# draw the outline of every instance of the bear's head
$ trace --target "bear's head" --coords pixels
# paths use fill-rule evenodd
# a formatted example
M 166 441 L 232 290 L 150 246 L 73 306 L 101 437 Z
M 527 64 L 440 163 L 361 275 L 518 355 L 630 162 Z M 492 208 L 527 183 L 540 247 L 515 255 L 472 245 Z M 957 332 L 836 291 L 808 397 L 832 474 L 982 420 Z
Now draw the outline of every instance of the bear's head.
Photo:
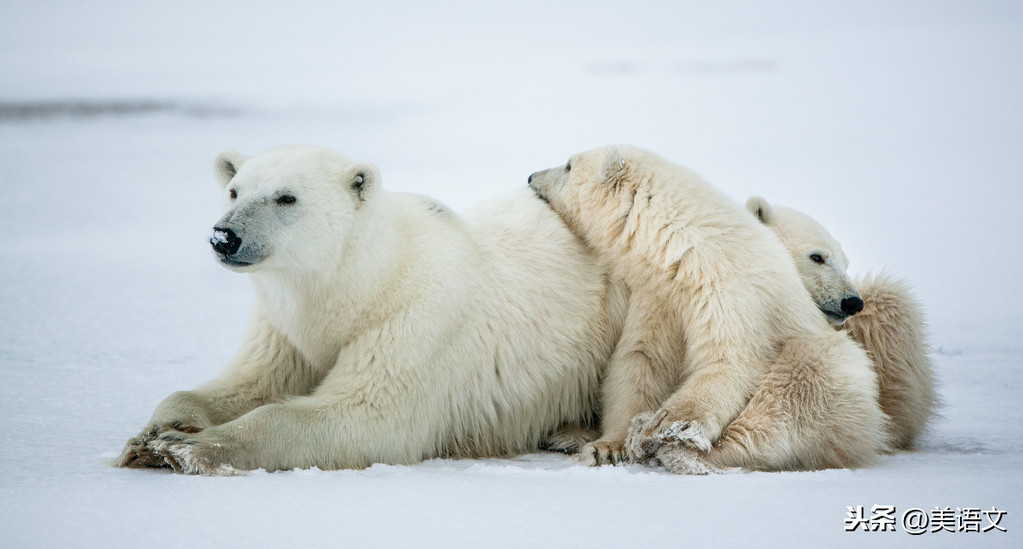
M 630 146 L 610 146 L 575 154 L 564 165 L 533 173 L 528 180 L 529 187 L 558 214 L 574 233 L 598 250 L 612 249 L 625 229 L 626 221 L 633 209 L 638 186 L 652 178 L 650 172 L 655 171 L 657 157 L 651 153 Z
M 851 316 L 862 310 L 863 302 L 855 286 L 847 274 L 848 261 L 838 242 L 814 218 L 795 210 L 780 206 L 773 206 L 761 197 L 755 196 L 747 200 L 746 207 L 759 221 L 772 230 L 789 252 L 794 261 L 804 285 L 811 295 L 819 308 L 833 325 L 840 326 Z
M 380 178 L 379 171 L 370 163 L 354 163 L 339 153 L 324 148 L 289 146 L 275 148 L 250 158 L 231 150 L 223 150 L 214 159 L 214 171 L 223 189 L 222 216 L 214 227 L 210 243 L 219 261 L 231 270 L 246 272 L 262 269 L 313 270 L 321 268 L 328 262 L 340 259 L 344 252 L 345 243 L 356 224 L 367 216 L 363 213 L 374 205 Z

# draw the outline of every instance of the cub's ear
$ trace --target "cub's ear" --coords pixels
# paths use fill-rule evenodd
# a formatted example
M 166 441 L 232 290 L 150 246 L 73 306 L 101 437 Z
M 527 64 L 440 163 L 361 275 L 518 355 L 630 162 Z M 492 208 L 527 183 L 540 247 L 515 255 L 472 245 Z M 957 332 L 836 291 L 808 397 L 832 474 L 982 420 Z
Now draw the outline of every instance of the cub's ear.
M 759 196 L 753 196 L 748 199 L 746 203 L 746 209 L 751 213 L 764 225 L 771 225 L 774 220 L 773 211 L 771 205 L 763 198 Z
M 221 150 L 216 156 L 213 165 L 215 174 L 221 186 L 226 187 L 236 174 L 242 165 L 248 158 L 233 150 L 229 149 Z
M 349 187 L 351 191 L 360 201 L 365 202 L 373 198 L 381 184 L 381 176 L 379 170 L 374 164 L 368 162 L 354 163 L 346 169 L 343 176 L 343 183 Z
M 624 179 L 628 171 L 629 166 L 616 148 L 607 153 L 604 163 L 604 178 L 606 183 L 617 187 Z

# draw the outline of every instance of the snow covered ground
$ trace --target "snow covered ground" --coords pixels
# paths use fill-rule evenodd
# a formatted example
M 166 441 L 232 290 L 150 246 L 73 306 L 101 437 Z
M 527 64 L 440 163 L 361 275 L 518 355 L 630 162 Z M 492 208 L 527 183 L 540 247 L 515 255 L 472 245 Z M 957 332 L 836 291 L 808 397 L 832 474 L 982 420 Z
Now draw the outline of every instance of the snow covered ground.
M 422 547 L 787 546 L 1023 546 L 1023 370 L 1020 207 L 1023 192 L 1023 6 L 1009 2 L 730 2 L 716 9 L 699 2 L 551 2 L 527 0 L 498 5 L 475 2 L 281 3 L 7 2 L 0 12 L 0 547 L 418 546 Z M 917 452 L 894 455 L 868 470 L 682 477 L 639 466 L 587 469 L 560 455 L 538 454 L 498 460 L 432 461 L 412 467 L 376 466 L 364 471 L 257 473 L 235 478 L 198 478 L 107 466 L 165 395 L 211 378 L 237 346 L 251 300 L 248 281 L 215 265 L 205 241 L 219 201 L 209 162 L 223 146 L 251 153 L 286 142 L 326 145 L 381 166 L 387 188 L 431 194 L 458 209 L 524 184 L 528 174 L 590 147 L 611 143 L 634 143 L 692 167 L 739 201 L 752 194 L 811 212 L 842 241 L 856 271 L 886 269 L 913 282 L 928 311 L 944 413 Z M 998 508 L 1007 532 L 907 534 L 900 519 L 895 532 L 843 532 L 848 506 L 895 505 L 897 519 L 910 508 Z

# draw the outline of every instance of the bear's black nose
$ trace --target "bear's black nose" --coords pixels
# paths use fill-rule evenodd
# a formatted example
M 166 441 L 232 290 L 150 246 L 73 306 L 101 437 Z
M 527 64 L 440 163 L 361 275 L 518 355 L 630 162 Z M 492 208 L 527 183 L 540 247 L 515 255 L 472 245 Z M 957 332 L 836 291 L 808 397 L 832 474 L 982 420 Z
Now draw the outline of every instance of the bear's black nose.
M 534 172 L 534 174 L 530 174 L 529 178 L 528 176 L 527 184 L 531 184 L 533 178 L 535 174 Z
M 224 228 L 214 227 L 213 234 L 210 239 L 210 244 L 217 253 L 227 256 L 232 255 L 237 252 L 243 240 L 238 237 L 234 231 L 228 228 Z
M 860 297 L 856 296 L 852 296 L 844 299 L 841 302 L 841 311 L 847 315 L 854 315 L 861 311 L 862 311 L 864 303 Z

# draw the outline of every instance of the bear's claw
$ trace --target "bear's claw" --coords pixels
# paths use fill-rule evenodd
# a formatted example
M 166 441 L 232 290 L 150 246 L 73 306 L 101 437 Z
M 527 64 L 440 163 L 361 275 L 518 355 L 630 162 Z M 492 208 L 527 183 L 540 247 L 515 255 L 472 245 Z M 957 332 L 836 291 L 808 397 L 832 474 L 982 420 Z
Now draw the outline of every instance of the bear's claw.
M 614 441 L 598 440 L 585 446 L 580 453 L 577 459 L 581 464 L 590 466 L 613 465 L 625 464 L 630 462 L 629 457 L 625 449 L 624 441 Z

